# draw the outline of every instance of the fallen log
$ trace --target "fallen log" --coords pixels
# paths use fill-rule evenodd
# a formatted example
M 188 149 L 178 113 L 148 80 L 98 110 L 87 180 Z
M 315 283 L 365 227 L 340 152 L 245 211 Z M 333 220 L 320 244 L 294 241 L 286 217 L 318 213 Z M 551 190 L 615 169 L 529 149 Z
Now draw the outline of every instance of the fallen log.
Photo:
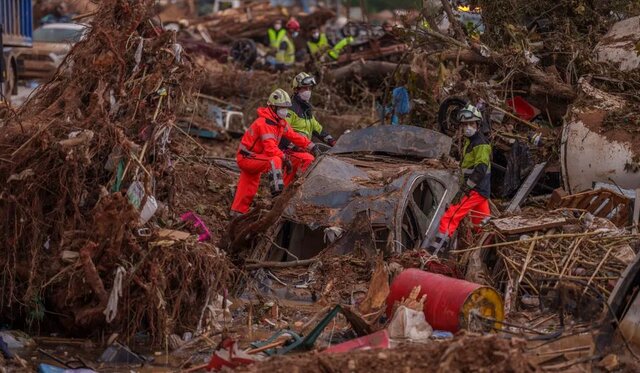
M 332 81 L 342 81 L 352 79 L 357 76 L 364 79 L 382 78 L 397 71 L 404 73 L 410 69 L 409 64 L 399 64 L 381 61 L 366 61 L 361 60 L 353 62 L 348 65 L 332 70 L 327 73 L 327 77 Z
M 244 269 L 249 270 L 263 268 L 287 268 L 299 266 L 306 266 L 314 263 L 318 261 L 317 257 L 311 259 L 301 260 L 282 262 L 268 262 L 270 261 L 252 263 L 245 265 Z
M 263 210 L 256 208 L 240 218 L 230 221 L 226 234 L 221 240 L 219 246 L 225 248 L 230 253 L 237 253 L 248 246 L 253 239 L 265 231 L 279 220 L 286 206 L 296 193 L 298 183 L 287 188 L 273 203 L 273 208 L 263 215 Z
M 517 69 L 536 84 L 532 84 L 532 91 L 534 88 L 540 92 L 555 97 L 568 100 L 573 100 L 578 96 L 572 86 L 565 83 L 556 78 L 553 74 L 548 74 L 530 63 Z M 489 58 L 484 56 L 472 49 L 454 49 L 442 52 L 439 56 L 442 61 L 451 61 L 464 62 L 470 64 L 488 64 L 501 66 L 505 66 L 505 57 L 494 52 L 490 52 Z
M 201 25 L 207 28 L 214 42 L 225 43 L 242 38 L 259 39 L 266 38 L 268 29 L 276 20 L 289 18 L 288 16 L 281 8 L 269 6 L 269 3 L 261 3 L 239 8 L 226 10 L 192 23 L 196 26 Z M 296 18 L 307 30 L 313 27 L 319 27 L 335 16 L 334 12 L 327 8 L 319 8 L 314 12 L 307 15 L 300 15 Z

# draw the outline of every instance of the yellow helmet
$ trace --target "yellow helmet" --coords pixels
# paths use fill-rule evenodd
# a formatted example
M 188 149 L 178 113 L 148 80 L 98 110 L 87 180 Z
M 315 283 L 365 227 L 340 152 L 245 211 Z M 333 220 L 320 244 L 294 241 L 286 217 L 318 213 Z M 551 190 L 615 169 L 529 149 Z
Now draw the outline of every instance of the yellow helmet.
M 295 89 L 302 87 L 311 87 L 316 85 L 317 84 L 315 78 L 311 75 L 305 72 L 302 72 L 297 75 L 294 78 L 292 82 L 292 88 Z
M 279 107 L 291 107 L 292 105 L 290 97 L 288 93 L 282 89 L 278 88 L 269 95 L 268 101 L 268 105 Z

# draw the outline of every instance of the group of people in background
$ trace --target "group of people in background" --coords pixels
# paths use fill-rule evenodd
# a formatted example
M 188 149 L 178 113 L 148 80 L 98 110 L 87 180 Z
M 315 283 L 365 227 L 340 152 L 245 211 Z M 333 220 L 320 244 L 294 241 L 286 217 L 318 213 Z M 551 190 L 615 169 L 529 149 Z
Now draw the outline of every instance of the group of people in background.
M 285 24 L 283 20 L 277 20 L 268 30 L 266 43 L 269 47 L 269 55 L 266 61 L 276 69 L 283 70 L 291 67 L 296 61 L 300 61 L 304 59 L 306 55 L 315 60 L 324 61 L 332 60 L 337 61 L 345 47 L 351 44 L 355 39 L 351 36 L 346 36 L 342 37 L 338 40 L 330 40 L 324 32 L 318 27 L 312 27 L 309 31 L 307 39 L 300 36 L 301 26 L 297 19 L 292 17 Z

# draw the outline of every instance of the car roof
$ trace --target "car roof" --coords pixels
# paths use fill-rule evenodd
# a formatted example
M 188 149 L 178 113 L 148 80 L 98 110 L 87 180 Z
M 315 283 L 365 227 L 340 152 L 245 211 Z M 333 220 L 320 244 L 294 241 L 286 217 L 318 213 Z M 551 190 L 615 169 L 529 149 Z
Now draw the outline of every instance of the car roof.
M 402 157 L 429 158 L 438 159 L 449 154 L 453 140 L 445 134 L 424 128 L 410 125 L 382 125 L 353 130 L 342 135 L 335 146 L 327 152 L 331 154 L 366 153 L 383 153 Z
M 50 24 L 45 24 L 40 27 L 40 28 L 47 29 L 53 28 L 58 29 L 81 30 L 87 28 L 87 24 L 69 23 L 48 23 Z

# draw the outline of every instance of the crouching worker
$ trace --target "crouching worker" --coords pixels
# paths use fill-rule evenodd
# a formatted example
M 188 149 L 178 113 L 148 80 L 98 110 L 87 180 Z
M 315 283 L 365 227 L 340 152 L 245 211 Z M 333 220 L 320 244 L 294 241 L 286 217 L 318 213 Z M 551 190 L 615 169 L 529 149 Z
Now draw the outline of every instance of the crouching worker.
M 272 195 L 277 195 L 284 189 L 285 185 L 283 177 L 283 166 L 289 174 L 297 172 L 291 162 L 278 147 L 281 138 L 286 138 L 298 147 L 312 153 L 318 152 L 313 143 L 305 137 L 294 132 L 285 119 L 292 104 L 289 96 L 283 89 L 278 89 L 269 95 L 267 107 L 262 107 L 257 110 L 258 117 L 247 130 L 243 136 L 236 157 L 238 165 L 241 171 L 234 200 L 231 209 L 231 216 L 237 216 L 247 213 L 258 189 L 261 175 L 267 171 L 270 176 L 269 181 Z M 315 159 L 311 155 L 305 164 L 298 164 L 298 167 L 307 167 Z
M 481 225 L 490 215 L 489 199 L 490 194 L 491 162 L 491 155 L 492 151 L 490 143 L 481 133 L 480 128 L 482 116 L 479 110 L 472 105 L 468 105 L 458 113 L 458 119 L 462 126 L 464 133 L 463 157 L 461 163 L 461 167 L 464 179 L 459 191 L 454 198 L 451 205 L 444 214 L 439 225 L 439 231 L 430 244 L 429 251 L 435 255 L 446 254 L 450 239 L 458 228 L 460 221 L 469 214 L 475 228 L 479 230 Z
M 292 103 L 287 120 L 294 131 L 310 140 L 316 137 L 323 141 L 326 144 L 332 147 L 337 143 L 332 136 L 323 130 L 322 126 L 315 117 L 313 113 L 313 108 L 309 101 L 311 96 L 312 90 L 316 83 L 315 78 L 309 74 L 302 72 L 297 75 L 293 80 L 292 85 L 293 90 Z M 299 171 L 303 172 L 310 163 L 309 156 L 313 162 L 313 156 L 293 144 L 285 138 L 280 142 L 280 147 L 291 160 L 293 164 Z M 295 172 L 285 174 L 285 184 L 289 184 L 296 176 Z

